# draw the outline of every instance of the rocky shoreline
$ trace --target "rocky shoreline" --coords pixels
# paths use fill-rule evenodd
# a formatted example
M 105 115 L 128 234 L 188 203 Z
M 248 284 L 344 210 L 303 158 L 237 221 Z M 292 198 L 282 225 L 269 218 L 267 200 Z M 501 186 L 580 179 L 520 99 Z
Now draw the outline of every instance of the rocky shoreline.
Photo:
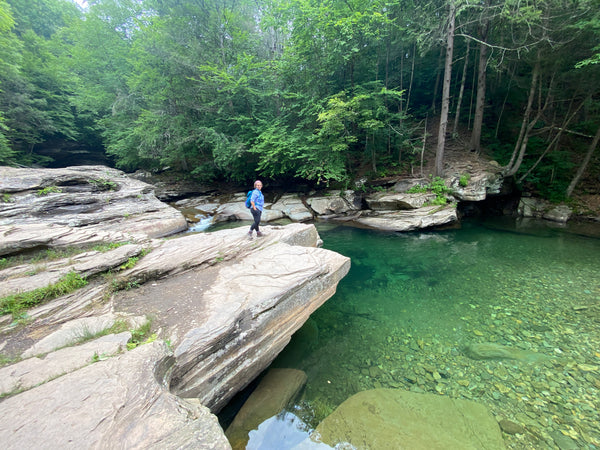
M 316 308 L 334 294 L 338 282 L 348 271 L 350 259 L 320 248 L 320 238 L 314 225 L 303 223 L 317 219 L 338 221 L 384 230 L 399 231 L 445 226 L 458 222 L 457 201 L 476 201 L 504 189 L 497 165 L 490 164 L 490 171 L 473 175 L 467 187 L 460 184 L 460 172 L 446 180 L 445 204 L 433 205 L 436 195 L 429 192 L 407 192 L 426 181 L 397 182 L 390 190 L 367 195 L 354 191 L 281 195 L 265 206 L 265 239 L 247 240 L 245 227 L 198 234 L 180 234 L 206 213 L 213 223 L 251 219 L 243 204 L 244 192 L 227 196 L 208 193 L 175 202 L 175 208 L 156 198 L 154 187 L 116 170 L 98 166 L 46 170 L 0 167 L 0 294 L 3 314 L 0 318 L 1 389 L 0 416 L 0 439 L 9 449 L 65 445 L 108 448 L 118 439 L 127 447 L 174 448 L 188 445 L 198 448 L 231 448 L 213 415 L 269 365 Z M 546 218 L 563 224 L 571 212 L 528 204 L 523 207 L 524 215 L 545 211 Z M 69 277 L 80 283 L 66 293 L 55 289 Z

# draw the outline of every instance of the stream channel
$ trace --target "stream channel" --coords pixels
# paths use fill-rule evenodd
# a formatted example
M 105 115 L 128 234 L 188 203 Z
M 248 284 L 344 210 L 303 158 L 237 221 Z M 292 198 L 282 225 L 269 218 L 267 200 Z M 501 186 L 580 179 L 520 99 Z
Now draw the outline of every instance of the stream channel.
M 292 367 L 306 372 L 309 379 L 301 397 L 285 411 L 251 431 L 247 449 L 292 449 L 341 403 L 359 391 L 377 388 L 390 388 L 430 393 L 485 403 L 497 420 L 507 419 L 523 427 L 524 433 L 503 434 L 508 448 L 600 448 L 600 227 L 596 224 L 585 230 L 537 221 L 496 219 L 488 221 L 466 221 L 459 229 L 405 233 L 386 233 L 349 227 L 316 223 L 325 247 L 352 258 L 351 271 L 339 284 L 336 294 L 317 310 L 270 367 Z M 474 343 L 497 343 L 527 357 L 512 359 L 471 359 L 464 349 Z M 255 383 L 222 412 L 220 419 L 224 427 Z

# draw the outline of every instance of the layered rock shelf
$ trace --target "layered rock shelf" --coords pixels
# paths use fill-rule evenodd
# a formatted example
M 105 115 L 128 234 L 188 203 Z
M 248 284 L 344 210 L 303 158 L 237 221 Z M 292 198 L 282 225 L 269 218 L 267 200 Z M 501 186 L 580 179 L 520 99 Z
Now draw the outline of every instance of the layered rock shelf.
M 181 234 L 166 240 L 161 238 L 188 228 L 183 214 L 155 198 L 151 186 L 108 168 L 90 167 L 47 170 L 1 168 L 0 192 L 5 200 L 0 207 L 0 295 L 4 314 L 0 319 L 0 350 L 8 364 L 1 368 L 0 439 L 4 448 L 182 448 L 231 448 L 214 414 L 270 364 L 314 310 L 334 294 L 338 282 L 349 271 L 350 259 L 319 247 L 321 242 L 315 226 L 301 223 L 263 227 L 264 238 L 249 240 L 245 227 L 200 234 Z M 86 281 L 85 286 L 25 309 L 11 310 L 14 300 L 55 285 L 70 273 Z M 65 257 L 51 258 L 48 253 L 66 251 Z M 132 339 L 143 332 L 144 342 Z

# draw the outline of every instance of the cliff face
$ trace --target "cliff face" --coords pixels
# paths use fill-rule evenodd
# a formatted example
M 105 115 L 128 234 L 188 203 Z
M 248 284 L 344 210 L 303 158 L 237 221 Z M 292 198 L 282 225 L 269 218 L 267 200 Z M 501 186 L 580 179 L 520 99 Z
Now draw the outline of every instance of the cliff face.
M 5 200 L 0 205 L 0 304 L 4 313 L 0 318 L 0 348 L 4 357 L 13 363 L 0 368 L 0 388 L 6 399 L 0 403 L 0 440 L 8 448 L 80 447 L 103 448 L 125 447 L 152 448 L 230 448 L 213 414 L 268 366 L 310 314 L 334 293 L 338 282 L 349 271 L 350 259 L 319 247 L 320 239 L 314 225 L 263 226 L 264 238 L 248 239 L 246 227 L 210 233 L 178 236 L 168 240 L 156 239 L 187 228 L 182 214 L 154 198 L 152 187 L 108 168 L 81 168 L 40 170 L 0 168 L 0 192 Z M 78 289 L 52 294 L 41 303 L 27 301 L 74 274 L 84 281 Z M 46 250 L 57 251 L 68 248 L 70 253 L 49 259 Z M 127 342 L 149 328 L 143 341 Z

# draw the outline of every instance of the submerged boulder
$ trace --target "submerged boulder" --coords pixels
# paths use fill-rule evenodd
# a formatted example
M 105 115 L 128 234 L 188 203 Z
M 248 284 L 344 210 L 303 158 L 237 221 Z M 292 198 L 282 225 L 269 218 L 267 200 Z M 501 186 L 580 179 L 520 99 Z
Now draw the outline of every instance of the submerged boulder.
M 353 448 L 435 450 L 459 449 L 463 450 L 496 449 L 500 450 L 505 448 L 499 426 L 488 409 L 483 405 L 470 401 L 450 398 L 432 394 L 423 394 L 391 389 L 377 389 L 357 393 L 344 402 L 330 415 L 320 423 L 311 438 L 333 447 L 341 443 L 350 443 Z
M 257 429 L 261 423 L 270 418 L 277 415 L 297 397 L 307 381 L 307 376 L 303 371 L 295 369 L 270 369 L 236 415 L 233 421 L 226 431 L 226 435 L 234 450 L 239 449 L 245 449 L 248 441 L 250 431 Z
M 491 359 L 509 359 L 527 362 L 540 362 L 549 359 L 550 357 L 544 354 L 528 350 L 523 350 L 505 346 L 495 343 L 471 343 L 463 349 L 465 355 L 472 359 L 478 360 Z

